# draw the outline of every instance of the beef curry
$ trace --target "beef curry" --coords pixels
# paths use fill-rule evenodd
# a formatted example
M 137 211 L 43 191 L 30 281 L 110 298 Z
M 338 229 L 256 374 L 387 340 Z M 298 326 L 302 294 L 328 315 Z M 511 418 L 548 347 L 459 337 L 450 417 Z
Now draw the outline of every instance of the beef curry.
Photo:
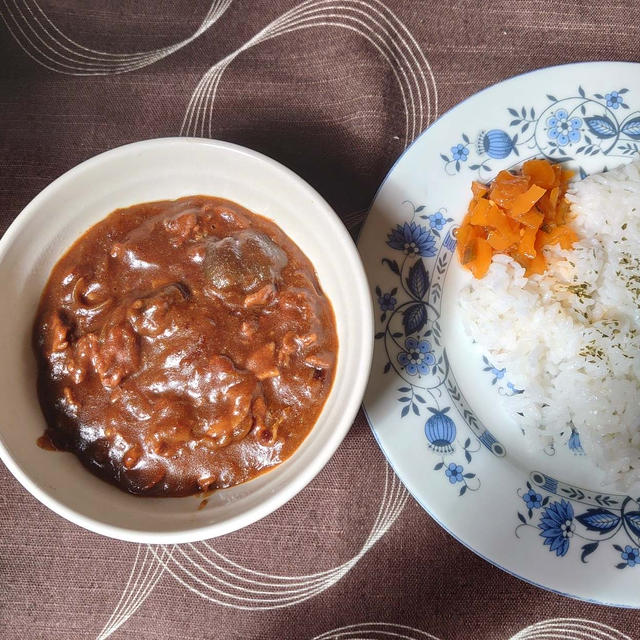
M 169 201 L 146 203 L 115 211 L 87 231 L 55 265 L 42 296 L 34 328 L 34 344 L 39 366 L 38 393 L 48 426 L 47 440 L 57 448 L 74 452 L 91 472 L 133 494 L 169 496 L 187 495 L 242 483 L 282 462 L 296 450 L 316 422 L 331 388 L 335 371 L 338 345 L 334 315 L 310 261 L 276 224 L 229 201 L 203 195 Z

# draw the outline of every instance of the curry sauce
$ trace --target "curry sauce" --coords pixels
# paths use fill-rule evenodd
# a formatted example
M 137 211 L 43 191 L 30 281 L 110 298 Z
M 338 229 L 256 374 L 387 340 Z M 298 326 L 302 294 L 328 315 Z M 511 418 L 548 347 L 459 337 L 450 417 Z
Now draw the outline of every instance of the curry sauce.
M 48 426 L 46 436 L 57 448 L 74 452 L 89 470 L 126 491 L 139 495 L 180 496 L 240 484 L 281 463 L 295 451 L 315 424 L 331 388 L 335 372 L 338 344 L 334 315 L 310 261 L 275 223 L 226 200 L 202 196 L 142 204 L 115 211 L 88 230 L 55 265 L 42 295 L 32 337 L 38 362 L 38 395 Z

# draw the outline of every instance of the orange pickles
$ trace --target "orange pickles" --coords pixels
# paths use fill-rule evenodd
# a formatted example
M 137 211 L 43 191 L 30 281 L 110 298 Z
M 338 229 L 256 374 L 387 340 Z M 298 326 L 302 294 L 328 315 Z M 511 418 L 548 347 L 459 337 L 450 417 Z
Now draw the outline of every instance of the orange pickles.
M 544 159 L 533 159 L 524 163 L 520 174 L 501 171 L 489 186 L 476 181 L 472 182 L 471 189 L 473 196 L 469 204 L 468 211 L 456 234 L 458 256 L 461 264 L 477 278 L 484 278 L 495 254 L 507 254 L 519 262 L 526 270 L 526 275 L 543 274 L 547 266 L 543 251 L 544 246 L 558 244 L 564 249 L 570 249 L 578 237 L 568 225 L 569 204 L 565 197 L 568 183 L 573 173 Z

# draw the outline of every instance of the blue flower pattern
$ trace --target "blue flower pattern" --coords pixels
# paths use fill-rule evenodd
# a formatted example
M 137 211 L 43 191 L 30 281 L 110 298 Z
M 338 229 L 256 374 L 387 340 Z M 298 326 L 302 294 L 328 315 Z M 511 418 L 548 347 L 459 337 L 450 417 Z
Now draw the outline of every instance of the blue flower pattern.
M 448 407 L 441 411 L 430 407 L 430 410 L 432 414 L 425 423 L 425 435 L 429 443 L 429 448 L 439 453 L 452 453 L 454 450 L 453 444 L 457 433 L 457 429 L 455 423 L 447 414 L 451 408 Z
M 626 545 L 620 556 L 625 562 L 628 567 L 634 567 L 638 564 L 640 564 L 640 550 L 637 546 L 635 548 L 630 545 Z
M 434 470 L 444 470 L 444 475 L 450 486 L 455 486 L 460 485 L 458 491 L 458 496 L 463 496 L 468 491 L 475 492 L 480 488 L 481 484 L 475 473 L 469 472 L 465 472 L 463 465 L 456 462 L 446 462 L 444 454 L 441 461 L 435 465 Z M 471 439 L 468 437 L 462 446 L 462 451 L 468 464 L 472 462 L 473 458 L 472 454 L 476 453 L 481 449 L 471 449 Z M 433 408 L 429 408 L 434 414 L 427 423 L 425 431 L 431 444 L 432 439 L 429 435 L 429 429 L 430 421 L 440 418 L 450 419 L 444 415 L 450 408 L 446 408 L 443 412 L 439 412 Z M 441 449 L 430 444 L 430 448 L 437 451 L 452 453 L 455 450 L 449 444 Z
M 402 367 L 404 367 L 410 376 L 415 376 L 416 374 L 427 375 L 431 366 L 435 363 L 435 359 L 430 342 L 426 340 L 419 341 L 412 337 L 405 339 L 405 351 L 401 351 L 397 357 L 398 361 Z
M 428 217 L 429 223 L 432 230 L 441 231 L 444 227 L 448 221 L 440 210 Z
M 490 370 L 491 374 L 495 377 L 496 380 L 500 380 L 504 377 L 506 370 L 505 368 L 499 369 L 492 367 Z
M 477 145 L 478 154 L 482 155 L 485 154 L 494 159 L 502 159 L 508 157 L 514 150 L 517 155 L 517 137 L 512 137 L 505 131 L 501 129 L 493 129 L 487 132 L 481 132 L 478 138 Z
M 629 89 L 625 88 L 588 95 L 581 85 L 574 94 L 561 98 L 547 94 L 548 103 L 537 110 L 533 107 L 510 107 L 506 110 L 511 118 L 507 126 L 479 131 L 474 140 L 464 132 L 461 136 L 463 141 L 450 146 L 449 153 L 440 153 L 446 174 L 453 175 L 459 172 L 465 167 L 472 171 L 476 171 L 481 179 L 489 179 L 495 172 L 490 162 L 520 155 L 520 150 L 525 150 L 530 158 L 530 149 L 535 149 L 534 154 L 561 161 L 600 154 L 615 157 L 640 156 L 640 111 L 629 112 L 629 105 L 623 100 Z
M 397 299 L 390 293 L 388 292 L 378 296 L 378 303 L 381 311 L 393 311 L 397 303 Z
M 633 567 L 640 564 L 640 549 L 636 547 L 635 548 L 629 545 L 626 545 L 621 553 L 621 557 L 628 567 Z
M 577 455 L 584 455 L 584 451 L 581 444 L 579 433 L 574 429 L 573 429 L 567 443 L 569 450 L 573 453 Z
M 454 463 L 450 463 L 446 469 L 444 474 L 448 477 L 450 484 L 455 484 L 459 482 L 463 482 L 463 467 Z
M 384 339 L 388 360 L 384 368 L 384 374 L 392 370 L 409 385 L 400 389 L 400 393 L 411 394 L 402 396 L 399 401 L 405 404 L 400 417 L 405 418 L 411 411 L 418 416 L 426 401 L 415 385 L 423 385 L 423 378 L 444 373 L 442 354 L 436 357 L 435 346 L 439 346 L 438 339 L 439 333 L 431 336 L 433 329 L 428 327 L 430 319 L 429 303 L 430 287 L 432 275 L 427 271 L 425 258 L 431 258 L 444 248 L 449 256 L 455 248 L 455 240 L 446 226 L 454 221 L 446 216 L 446 211 L 441 209 L 431 213 L 424 213 L 425 205 L 417 206 L 406 200 L 412 211 L 411 221 L 396 225 L 387 233 L 386 245 L 405 255 L 399 264 L 397 259 L 383 258 L 382 262 L 387 265 L 399 279 L 399 285 L 384 293 L 379 285 L 374 287 L 381 313 L 380 320 L 385 329 L 375 334 L 375 339 Z M 446 446 L 440 442 L 437 446 L 439 452 L 445 451 Z M 428 226 L 422 223 L 417 220 L 428 221 Z M 440 232 L 446 230 L 446 234 L 442 238 Z
M 497 368 L 490 362 L 486 356 L 483 356 L 483 361 L 486 366 L 482 370 L 489 373 L 493 377 L 492 381 L 492 385 L 497 385 L 499 394 L 510 396 L 521 394 L 524 390 L 516 388 L 512 382 L 506 382 L 506 388 L 497 384 L 505 379 L 506 372 L 506 368 Z
M 404 225 L 397 225 L 388 235 L 387 243 L 391 248 L 403 251 L 406 255 L 415 255 L 423 257 L 432 257 L 437 253 L 435 248 L 436 242 L 433 234 L 422 225 L 416 224 L 415 222 L 407 223 L 405 221 Z
M 524 393 L 524 391 L 525 390 L 516 388 L 514 384 L 511 382 L 507 382 L 507 395 L 514 395 Z
M 472 464 L 474 454 L 483 446 L 467 438 L 461 443 L 456 442 L 457 427 L 449 412 L 453 407 L 438 407 L 439 387 L 444 384 L 449 371 L 440 340 L 441 331 L 436 316 L 441 288 L 435 268 L 442 277 L 446 272 L 456 246 L 451 219 L 443 208 L 426 213 L 426 205 L 415 206 L 411 201 L 405 201 L 412 213 L 410 221 L 395 225 L 386 235 L 386 245 L 403 257 L 393 254 L 382 259 L 397 279 L 398 285 L 384 292 L 378 284 L 374 288 L 381 314 L 379 319 L 384 329 L 376 333 L 375 340 L 383 340 L 387 358 L 383 373 L 394 372 L 406 385 L 398 387 L 401 419 L 412 414 L 419 417 L 425 409 L 430 413 L 424 425 L 427 448 L 440 459 L 433 470 L 441 470 L 448 484 L 457 487 L 458 496 L 479 490 L 481 483 L 474 472 L 467 469 L 460 462 L 447 459 L 456 454 L 463 456 L 467 465 Z M 437 406 L 428 407 L 425 395 L 430 396 Z
M 522 498 L 526 505 L 528 509 L 532 509 L 531 510 L 540 508 L 542 505 L 543 496 L 532 489 L 529 490 Z
M 611 108 L 618 109 L 620 106 L 624 106 L 624 102 L 622 97 L 618 91 L 612 91 L 609 93 L 605 94 L 606 105 Z
M 519 523 L 516 528 L 516 536 L 520 538 L 519 531 L 523 527 L 537 530 L 545 546 L 559 558 L 567 555 L 573 540 L 578 540 L 581 562 L 586 563 L 590 555 L 597 551 L 600 545 L 620 534 L 628 537 L 632 543 L 623 547 L 617 544 L 611 545 L 620 555 L 622 561 L 615 565 L 618 570 L 640 565 L 640 552 L 637 547 L 640 536 L 640 505 L 630 497 L 592 493 L 580 488 L 562 483 L 538 472 L 533 472 L 531 476 L 539 486 L 535 488 L 530 481 L 526 483 L 526 491 L 518 492 L 526 508 L 526 513 L 517 512 Z M 586 509 L 580 507 L 581 503 L 589 505 Z M 554 496 L 560 496 L 559 500 L 552 500 Z M 550 494 L 543 497 L 543 491 Z
M 569 118 L 568 110 L 560 109 L 547 119 L 548 135 L 550 139 L 557 141 L 558 145 L 563 146 L 567 145 L 569 142 L 574 143 L 580 141 L 580 129 L 582 125 L 582 119 L 578 117 Z
M 555 552 L 558 557 L 566 555 L 570 545 L 570 541 L 574 534 L 575 528 L 573 507 L 570 502 L 563 499 L 562 500 L 554 502 L 543 511 L 538 527 L 541 531 L 540 536 L 544 537 L 544 545 L 549 545 L 549 552 Z
M 456 145 L 451 147 L 451 151 L 453 159 L 457 161 L 465 162 L 469 154 L 468 148 L 460 143 Z

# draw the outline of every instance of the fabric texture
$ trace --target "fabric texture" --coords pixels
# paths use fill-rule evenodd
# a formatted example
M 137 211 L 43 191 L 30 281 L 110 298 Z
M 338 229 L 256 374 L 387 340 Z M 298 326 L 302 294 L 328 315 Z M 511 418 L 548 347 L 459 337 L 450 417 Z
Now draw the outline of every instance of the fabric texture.
M 0 229 L 2 233 L 25 205 L 51 181 L 81 161 L 108 149 L 140 139 L 177 135 L 204 135 L 249 146 L 281 161 L 306 179 L 327 199 L 355 237 L 380 182 L 411 139 L 437 116 L 482 88 L 515 74 L 554 64 L 597 59 L 639 61 L 640 5 L 632 0 L 590 3 L 577 0 L 504 2 L 392 0 L 214 0 L 2 0 L 0 35 Z M 355 624 L 349 638 L 388 637 L 462 639 L 507 639 L 526 626 L 550 618 L 585 618 L 639 638 L 640 612 L 586 604 L 538 589 L 490 565 L 448 535 L 407 495 L 386 464 L 361 411 L 342 446 L 319 476 L 291 502 L 257 524 L 223 538 L 172 548 L 138 546 L 97 536 L 65 521 L 37 502 L 0 464 L 0 636 L 3 640 L 148 639 L 310 639 Z M 408 69 L 407 83 L 424 83 L 424 102 L 405 112 L 397 68 Z M 194 103 L 192 97 L 201 80 L 215 66 L 209 77 L 209 101 Z M 381 505 L 388 517 L 384 526 L 375 520 Z

